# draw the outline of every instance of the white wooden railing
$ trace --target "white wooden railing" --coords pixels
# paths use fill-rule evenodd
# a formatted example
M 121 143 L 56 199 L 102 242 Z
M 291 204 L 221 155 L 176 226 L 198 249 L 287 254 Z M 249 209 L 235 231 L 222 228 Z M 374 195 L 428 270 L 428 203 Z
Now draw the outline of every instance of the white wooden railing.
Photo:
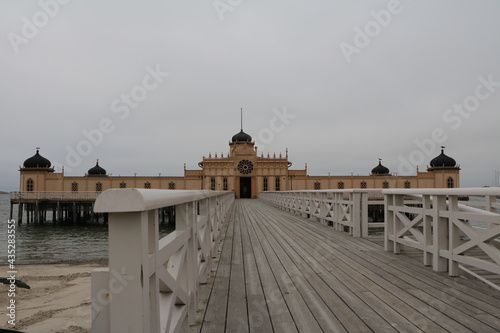
M 423 263 L 428 266 L 432 266 L 434 271 L 443 272 L 448 271 L 450 276 L 458 276 L 462 270 L 472 275 L 496 288 L 500 288 L 473 271 L 477 269 L 490 272 L 495 276 L 500 276 L 500 216 L 499 212 L 500 204 L 496 201 L 500 193 L 500 188 L 464 188 L 462 189 L 441 189 L 383 190 L 386 199 L 385 212 L 386 225 L 385 238 L 385 250 L 397 253 L 401 252 L 402 246 L 423 250 Z M 481 198 L 480 202 L 470 201 L 466 205 L 458 202 L 461 196 L 473 196 Z M 412 204 L 408 205 L 408 199 L 412 199 Z M 477 206 L 483 209 L 477 208 L 470 206 Z
M 79 191 L 54 191 L 32 192 L 25 191 L 19 192 L 10 192 L 11 200 L 74 200 L 88 200 L 93 201 L 99 196 L 101 192 Z
M 320 190 L 298 191 L 262 192 L 258 195 L 261 199 L 275 206 L 321 223 L 323 225 L 331 225 L 335 230 L 342 231 L 347 231 L 351 235 L 355 237 L 367 237 L 371 228 L 380 228 L 384 227 L 384 221 L 379 221 L 373 222 L 369 220 L 368 211 L 370 205 L 384 205 L 381 189 L 346 189 L 344 190 Z
M 188 330 L 188 324 L 195 324 L 198 295 L 198 285 L 206 282 L 211 270 L 212 258 L 215 254 L 220 231 L 228 211 L 234 200 L 234 192 L 134 189 L 112 189 L 104 192 L 97 198 L 94 209 L 100 213 L 109 213 L 109 267 L 92 271 L 92 327 L 90 332 L 99 333 L 103 332 L 122 333 L 183 332 Z M 167 206 L 175 206 L 176 231 L 159 240 L 158 223 L 158 209 Z

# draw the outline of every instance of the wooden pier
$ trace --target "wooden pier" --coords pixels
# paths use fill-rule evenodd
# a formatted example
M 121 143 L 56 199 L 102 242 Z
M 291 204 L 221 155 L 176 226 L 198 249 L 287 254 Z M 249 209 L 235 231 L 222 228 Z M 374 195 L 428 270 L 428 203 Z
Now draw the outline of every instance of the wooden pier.
M 366 239 L 353 237 L 294 214 L 277 209 L 259 200 L 236 200 L 230 210 L 225 228 L 219 260 L 214 268 L 214 277 L 210 284 L 202 286 L 200 293 L 200 307 L 196 325 L 190 327 L 190 332 L 500 332 L 500 292 L 477 281 L 472 281 L 459 277 L 449 277 L 447 273 L 438 273 L 409 257 L 384 251 L 383 247 Z
M 497 246 L 500 238 L 500 204 L 495 200 L 500 190 L 470 189 L 423 190 L 420 196 L 412 190 L 380 190 L 384 197 L 385 215 L 383 244 L 371 241 L 367 231 L 380 229 L 380 222 L 374 223 L 367 218 L 370 190 L 340 190 L 261 193 L 261 200 L 235 200 L 234 193 L 223 191 L 176 191 L 133 189 L 114 189 L 103 192 L 96 200 L 95 213 L 109 213 L 109 267 L 92 271 L 92 332 L 249 332 L 500 332 L 500 287 L 494 283 L 500 274 L 500 250 Z M 160 239 L 158 234 L 159 210 L 167 206 L 175 206 L 176 231 Z M 462 192 L 482 196 L 483 202 L 475 202 L 484 209 L 466 206 L 457 201 Z M 471 218 L 488 226 L 476 228 L 466 223 Z M 406 255 L 407 250 L 423 252 L 419 259 Z M 488 271 L 488 280 L 472 270 Z M 480 280 L 464 278 L 465 272 Z

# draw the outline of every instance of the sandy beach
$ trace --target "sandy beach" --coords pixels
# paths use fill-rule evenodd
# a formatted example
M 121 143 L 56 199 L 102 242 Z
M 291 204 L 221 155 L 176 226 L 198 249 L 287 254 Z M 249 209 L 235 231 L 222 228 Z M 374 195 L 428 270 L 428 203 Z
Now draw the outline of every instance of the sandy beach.
M 19 330 L 31 333 L 81 333 L 86 332 L 90 329 L 91 311 L 90 293 L 91 281 L 91 271 L 98 267 L 108 266 L 104 263 L 85 263 L 30 265 L 17 265 L 17 279 L 27 283 L 32 289 L 16 288 L 15 302 L 16 306 L 16 327 L 8 325 L 7 308 L 10 299 L 8 295 L 9 285 L 0 284 L 0 327 Z M 0 276 L 6 276 L 8 270 L 4 265 L 0 270 Z

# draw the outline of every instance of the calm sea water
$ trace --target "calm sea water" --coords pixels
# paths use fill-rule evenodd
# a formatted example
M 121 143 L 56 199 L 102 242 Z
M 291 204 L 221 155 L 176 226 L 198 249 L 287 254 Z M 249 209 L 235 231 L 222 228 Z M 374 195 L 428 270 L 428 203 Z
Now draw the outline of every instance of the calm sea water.
M 108 230 L 107 225 L 103 224 L 74 225 L 54 224 L 49 222 L 42 225 L 34 224 L 27 225 L 25 221 L 22 225 L 18 225 L 16 220 L 16 263 L 21 264 L 49 263 L 70 262 L 107 260 L 108 256 Z M 0 265 L 5 265 L 7 258 L 7 227 L 10 214 L 10 194 L 0 194 Z M 172 229 L 171 227 L 162 225 L 160 231 L 162 236 L 168 234 Z M 13 218 L 17 220 L 17 204 L 15 207 Z M 49 211 L 46 218 L 51 219 Z

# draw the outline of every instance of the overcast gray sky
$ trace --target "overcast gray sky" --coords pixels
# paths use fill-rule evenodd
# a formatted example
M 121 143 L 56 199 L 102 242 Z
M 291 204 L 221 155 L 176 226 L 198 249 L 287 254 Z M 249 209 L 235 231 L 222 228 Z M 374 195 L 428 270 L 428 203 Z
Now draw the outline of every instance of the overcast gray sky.
M 425 169 L 431 159 L 439 154 L 441 145 L 462 166 L 461 181 L 463 187 L 492 185 L 495 173 L 500 167 L 498 150 L 500 115 L 500 2 L 495 0 L 399 1 L 270 0 L 124 1 L 42 0 L 38 1 L 1 1 L 0 6 L 0 96 L 1 121 L 0 190 L 18 190 L 18 167 L 41 146 L 41 154 L 58 167 L 65 164 L 65 174 L 81 176 L 100 159 L 100 165 L 114 175 L 183 175 L 183 163 L 193 170 L 204 155 L 228 152 L 228 141 L 240 128 L 240 108 L 244 109 L 244 130 L 254 138 L 263 153 L 284 153 L 287 147 L 294 168 L 303 168 L 307 162 L 310 175 L 368 174 L 381 157 L 390 171 L 414 175 L 416 166 Z

